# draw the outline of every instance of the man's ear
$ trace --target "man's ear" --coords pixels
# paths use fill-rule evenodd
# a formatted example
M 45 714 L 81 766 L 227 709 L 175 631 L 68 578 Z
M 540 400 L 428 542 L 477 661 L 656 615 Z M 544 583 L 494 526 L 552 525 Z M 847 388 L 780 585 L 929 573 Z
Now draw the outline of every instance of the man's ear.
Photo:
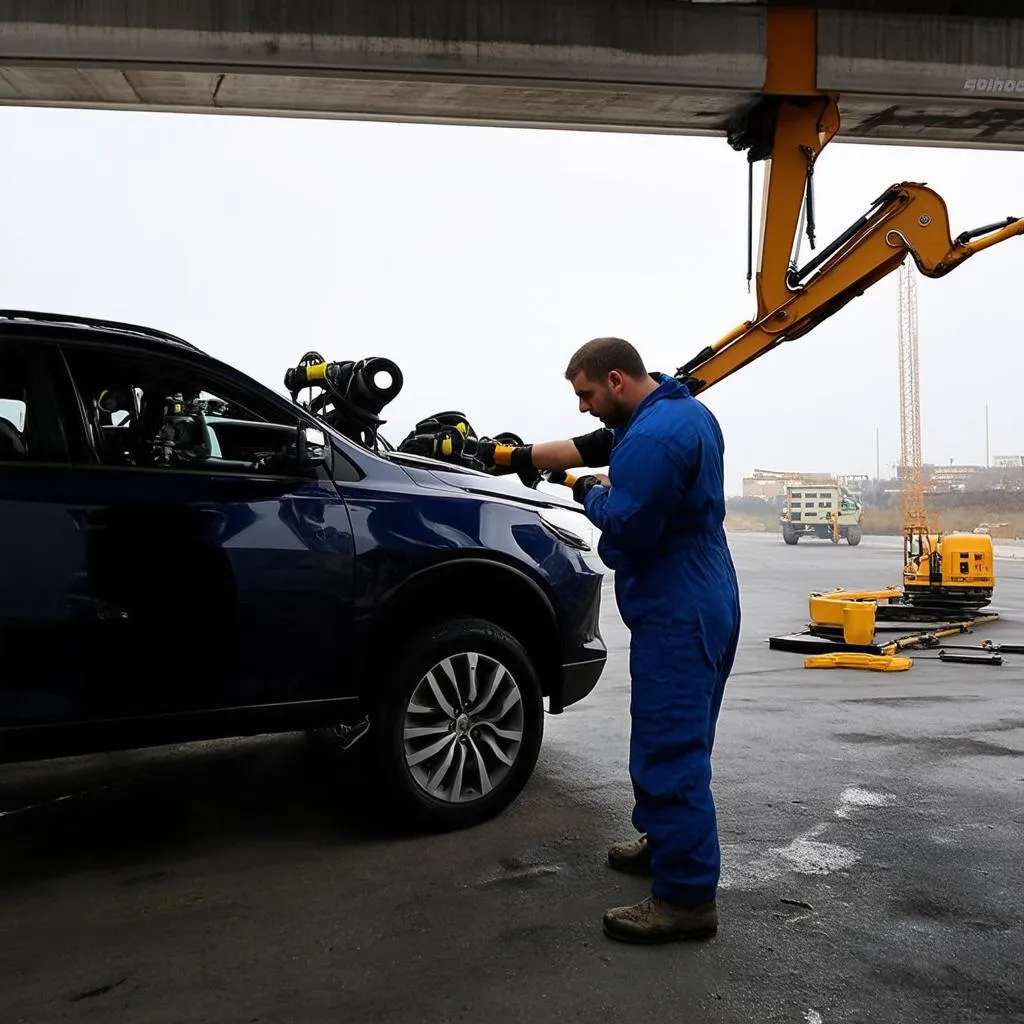
M 612 370 L 608 375 L 608 385 L 613 389 L 620 388 L 623 382 L 622 374 L 616 370 Z

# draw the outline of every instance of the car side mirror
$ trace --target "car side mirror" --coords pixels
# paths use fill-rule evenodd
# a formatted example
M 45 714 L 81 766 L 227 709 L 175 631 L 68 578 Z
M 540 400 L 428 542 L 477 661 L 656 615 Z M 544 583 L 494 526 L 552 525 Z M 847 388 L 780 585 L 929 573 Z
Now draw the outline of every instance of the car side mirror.
M 298 427 L 296 449 L 298 465 L 301 470 L 314 470 L 326 465 L 328 452 L 328 442 L 326 436 L 322 430 L 301 423 Z

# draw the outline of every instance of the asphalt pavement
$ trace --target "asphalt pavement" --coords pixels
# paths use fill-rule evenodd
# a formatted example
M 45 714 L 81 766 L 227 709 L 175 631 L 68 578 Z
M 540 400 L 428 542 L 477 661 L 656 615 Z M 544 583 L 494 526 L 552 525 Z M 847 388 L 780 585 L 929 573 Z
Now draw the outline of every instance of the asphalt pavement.
M 732 537 L 743 595 L 744 635 L 720 722 L 713 770 L 723 855 L 719 935 L 708 942 L 626 947 L 602 936 L 601 912 L 645 895 L 645 880 L 618 875 L 605 865 L 608 843 L 629 835 L 627 638 L 607 586 L 603 629 L 613 654 L 605 677 L 588 701 L 546 721 L 547 735 L 536 775 L 518 802 L 502 816 L 471 831 L 424 837 L 396 836 L 368 823 L 358 778 L 294 735 L 5 767 L 0 773 L 0 1022 L 201 1022 L 215 1024 L 586 1021 L 757 1024 L 939 1024 L 1024 1022 L 1024 785 L 1024 656 L 1007 655 L 1001 667 L 948 665 L 926 651 L 906 673 L 803 669 L 801 656 L 768 650 L 766 637 L 804 628 L 810 590 L 899 584 L 899 552 L 891 542 L 868 538 L 858 547 L 806 541 L 789 548 L 773 535 Z M 1024 563 L 997 558 L 997 623 L 956 642 L 1024 642 Z

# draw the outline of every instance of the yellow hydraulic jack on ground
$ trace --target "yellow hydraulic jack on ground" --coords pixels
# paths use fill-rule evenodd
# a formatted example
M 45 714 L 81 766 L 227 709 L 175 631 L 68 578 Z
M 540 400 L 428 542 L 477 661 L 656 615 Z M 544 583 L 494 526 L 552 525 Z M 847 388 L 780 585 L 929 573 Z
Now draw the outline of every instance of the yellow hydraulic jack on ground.
M 905 637 L 882 647 L 883 653 L 863 653 L 847 651 L 809 655 L 804 660 L 804 668 L 855 668 L 879 671 L 907 671 L 913 664 L 912 659 L 896 652 L 910 648 L 932 646 L 943 637 L 969 632 L 975 625 L 994 620 L 997 616 L 985 616 L 967 623 L 952 624 L 943 628 Z
M 808 602 L 812 623 L 818 627 L 842 628 L 842 643 L 844 647 L 875 647 L 868 651 L 846 650 L 813 654 L 804 659 L 805 668 L 860 668 L 879 671 L 903 671 L 911 668 L 912 660 L 899 652 L 912 648 L 932 646 L 945 637 L 969 632 L 977 625 L 994 621 L 999 617 L 994 614 L 941 624 L 934 628 L 910 634 L 883 645 L 876 645 L 876 614 L 879 604 L 893 599 L 899 592 L 891 588 L 882 591 L 867 592 L 837 591 L 826 594 L 812 594 Z

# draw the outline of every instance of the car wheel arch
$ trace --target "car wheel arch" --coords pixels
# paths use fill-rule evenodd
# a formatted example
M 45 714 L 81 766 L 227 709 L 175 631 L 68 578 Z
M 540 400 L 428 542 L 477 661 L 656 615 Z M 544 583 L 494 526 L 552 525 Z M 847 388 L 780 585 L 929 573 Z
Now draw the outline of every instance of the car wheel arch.
M 539 674 L 544 695 L 551 696 L 561 683 L 561 649 L 557 615 L 551 600 L 540 584 L 519 568 L 489 558 L 461 557 L 417 570 L 389 595 L 366 626 L 364 650 L 370 658 L 394 647 L 394 635 L 414 631 L 428 623 L 468 615 L 487 620 L 509 631 L 525 647 Z

